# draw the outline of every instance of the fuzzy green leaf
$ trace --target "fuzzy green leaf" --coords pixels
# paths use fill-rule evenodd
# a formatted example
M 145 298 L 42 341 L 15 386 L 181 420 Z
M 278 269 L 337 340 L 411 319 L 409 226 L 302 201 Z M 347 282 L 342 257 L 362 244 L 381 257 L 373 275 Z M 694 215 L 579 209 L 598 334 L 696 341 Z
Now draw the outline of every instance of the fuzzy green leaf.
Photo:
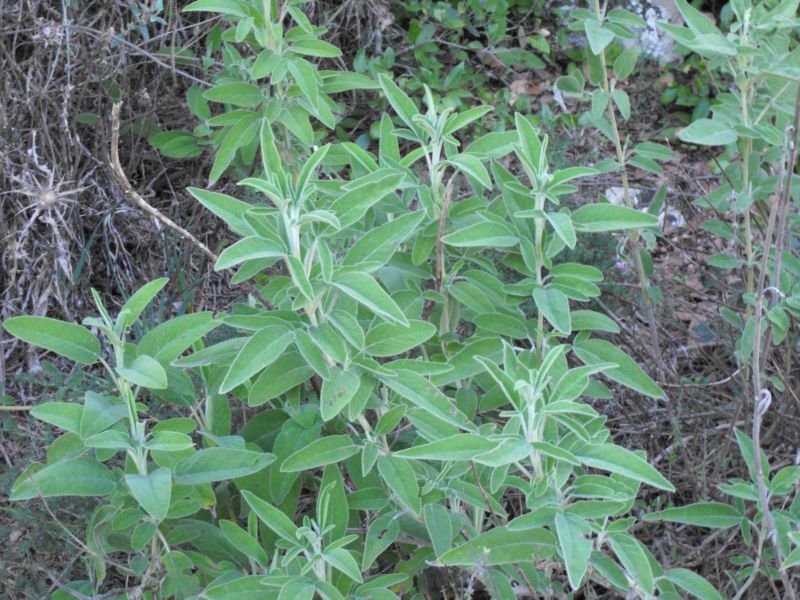
M 21 316 L 10 318 L 3 322 L 3 327 L 12 335 L 28 343 L 54 352 L 81 364 L 92 364 L 100 358 L 100 344 L 96 337 L 87 329 L 79 325 L 45 317 L 35 316 Z

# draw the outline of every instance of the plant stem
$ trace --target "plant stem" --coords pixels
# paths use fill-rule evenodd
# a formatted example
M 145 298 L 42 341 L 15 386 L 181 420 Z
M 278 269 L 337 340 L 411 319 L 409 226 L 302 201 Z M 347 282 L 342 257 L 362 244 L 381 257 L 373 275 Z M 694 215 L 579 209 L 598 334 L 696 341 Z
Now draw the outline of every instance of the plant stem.
M 769 504 L 764 468 L 761 457 L 761 430 L 762 418 L 769 408 L 772 398 L 770 391 L 762 385 L 761 377 L 762 367 L 761 351 L 764 302 L 769 257 L 773 246 L 776 222 L 785 223 L 789 196 L 796 159 L 797 129 L 800 124 L 800 85 L 798 90 L 792 136 L 793 144 L 789 144 L 788 137 L 784 145 L 778 178 L 779 185 L 786 185 L 784 189 L 779 188 L 773 196 L 766 233 L 762 247 L 762 257 L 754 310 L 754 339 L 752 363 L 752 388 L 754 400 L 752 432 L 754 467 L 759 498 L 763 517 L 762 534 L 771 541 L 774 547 L 777 568 L 783 584 L 785 597 L 794 600 L 796 596 L 783 563 L 783 558 L 775 529 L 774 519 Z M 780 285 L 778 264 L 781 248 L 776 244 L 776 256 L 775 285 Z M 771 335 L 764 333 L 764 355 L 768 352 Z M 780 231 L 778 237 L 782 244 L 783 235 Z M 784 174 L 784 165 L 788 165 L 786 169 Z M 749 269 L 755 265 L 748 264 Z
M 630 233 L 631 247 L 642 297 L 645 314 L 652 338 L 652 354 L 659 371 L 663 371 L 659 334 L 653 306 L 653 301 L 649 291 L 649 284 L 641 254 L 642 246 L 638 230 L 634 229 Z M 620 173 L 623 190 L 623 197 L 626 208 L 635 209 L 631 196 L 625 158 L 617 122 L 607 69 L 607 63 L 604 49 L 599 56 L 603 78 L 603 90 L 607 97 L 607 112 L 613 134 L 613 142 L 617 159 L 620 166 Z M 594 8 L 598 22 L 602 24 L 604 16 L 599 0 L 594 0 Z
M 541 218 L 534 219 L 535 235 L 534 242 L 536 278 L 538 285 L 543 285 L 544 250 L 542 246 L 545 226 L 545 219 Z M 542 310 L 537 310 L 537 332 L 535 350 L 540 364 L 543 358 L 544 334 L 544 318 Z M 543 190 L 543 186 L 539 183 L 539 190 L 536 194 L 535 199 L 535 209 L 544 212 L 546 199 Z

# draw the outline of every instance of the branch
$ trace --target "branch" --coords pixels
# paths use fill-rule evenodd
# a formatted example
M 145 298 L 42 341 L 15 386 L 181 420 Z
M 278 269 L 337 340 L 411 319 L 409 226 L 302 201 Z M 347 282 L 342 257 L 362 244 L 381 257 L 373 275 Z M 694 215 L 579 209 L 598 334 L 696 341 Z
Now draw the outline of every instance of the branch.
M 124 197 L 133 205 L 154 218 L 164 225 L 173 230 L 181 237 L 194 245 L 215 263 L 219 256 L 210 249 L 192 234 L 146 202 L 142 196 L 134 189 L 128 180 L 120 163 L 118 149 L 120 120 L 119 116 L 121 101 L 113 104 L 112 113 L 112 135 L 110 153 L 111 167 L 118 184 L 123 192 Z M 254 283 L 245 281 L 245 286 L 266 308 L 271 305 Z
M 770 390 L 762 386 L 761 374 L 762 368 L 761 350 L 764 295 L 766 291 L 766 276 L 770 251 L 773 245 L 776 223 L 780 219 L 781 226 L 785 226 L 793 174 L 796 167 L 798 135 L 800 124 L 800 86 L 799 84 L 791 134 L 787 135 L 782 155 L 778 183 L 785 186 L 774 194 L 762 251 L 762 262 L 756 294 L 756 303 L 754 315 L 754 340 L 752 364 L 752 381 L 754 400 L 752 433 L 753 441 L 754 467 L 759 498 L 763 516 L 762 530 L 775 548 L 776 565 L 784 587 L 785 598 L 793 600 L 797 598 L 785 568 L 767 492 L 765 473 L 761 458 L 761 443 L 760 438 L 762 419 L 769 408 L 772 398 Z M 783 241 L 783 232 L 779 231 L 775 248 L 776 253 L 775 276 L 780 277 L 780 257 Z M 765 339 L 764 356 L 768 352 L 771 341 L 769 323 Z M 776 286 L 780 284 L 779 279 L 774 282 Z
M 119 117 L 121 102 L 113 104 L 112 113 L 112 133 L 110 153 L 111 167 L 118 184 L 122 190 L 125 198 L 133 205 L 154 218 L 164 225 L 173 230 L 181 237 L 192 243 L 214 262 L 218 259 L 217 255 L 192 234 L 146 202 L 143 198 L 131 185 L 120 163 L 118 149 L 120 121 Z

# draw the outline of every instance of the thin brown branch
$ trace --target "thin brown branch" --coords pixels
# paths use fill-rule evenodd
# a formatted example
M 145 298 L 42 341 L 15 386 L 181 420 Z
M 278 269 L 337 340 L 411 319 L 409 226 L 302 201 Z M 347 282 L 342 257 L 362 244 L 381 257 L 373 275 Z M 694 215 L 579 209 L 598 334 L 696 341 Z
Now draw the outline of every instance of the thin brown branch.
M 151 216 L 164 225 L 173 230 L 181 237 L 189 241 L 213 261 L 217 261 L 217 255 L 192 234 L 146 202 L 142 196 L 132 187 L 120 163 L 118 150 L 121 101 L 113 104 L 112 113 L 112 133 L 110 153 L 111 167 L 118 184 L 127 200 L 133 205 Z

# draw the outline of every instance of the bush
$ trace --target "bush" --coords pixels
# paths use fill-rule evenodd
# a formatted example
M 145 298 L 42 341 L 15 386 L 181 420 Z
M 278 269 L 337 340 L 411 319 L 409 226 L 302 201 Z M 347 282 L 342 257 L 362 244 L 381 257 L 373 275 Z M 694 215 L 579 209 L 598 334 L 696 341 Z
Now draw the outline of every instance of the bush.
M 646 304 L 654 299 L 639 240 L 654 242 L 658 218 L 633 207 L 596 203 L 567 208 L 576 180 L 599 172 L 585 166 L 549 167 L 548 136 L 517 112 L 512 130 L 469 137 L 469 125 L 489 117 L 492 107 L 444 108 L 426 86 L 421 109 L 390 77 L 321 70 L 306 57 L 333 58 L 340 54 L 294 3 L 197 0 L 185 10 L 220 12 L 231 26 L 211 34 L 226 60 L 209 90 L 190 89 L 189 107 L 204 122 L 196 131 L 161 133 L 151 141 L 170 156 L 191 156 L 208 144 L 216 151 L 209 184 L 230 173 L 241 177 L 242 197 L 191 187 L 192 196 L 226 224 L 234 240 L 216 256 L 215 270 L 230 272 L 230 283 L 250 285 L 247 299 L 221 314 L 189 312 L 146 330 L 137 323 L 168 282 L 165 278 L 146 283 L 113 315 L 94 292 L 97 314 L 78 324 L 25 315 L 4 321 L 8 333 L 104 375 L 79 403 L 58 400 L 34 406 L 31 415 L 64 431 L 49 447 L 46 464 L 32 463 L 10 490 L 13 501 L 69 495 L 99 499 L 86 524 L 86 580 L 67 584 L 75 594 L 157 598 L 394 598 L 452 587 L 458 595 L 508 598 L 570 594 L 589 587 L 632 597 L 722 597 L 700 574 L 662 564 L 635 535 L 642 521 L 671 521 L 711 527 L 740 527 L 749 544 L 756 525 L 757 549 L 752 564 L 734 577 L 741 597 L 762 569 L 792 591 L 787 569 L 798 562 L 797 467 L 784 467 L 770 479 L 758 432 L 772 395 L 762 382 L 761 356 L 788 337 L 782 326 L 795 308 L 792 261 L 781 271 L 782 244 L 796 151 L 787 141 L 780 155 L 769 144 L 775 132 L 735 118 L 723 97 L 714 123 L 696 122 L 680 135 L 686 142 L 740 144 L 745 166 L 757 157 L 781 156 L 780 177 L 733 167 L 730 176 L 737 199 L 752 193 L 755 182 L 768 191 L 751 202 L 773 198 L 759 269 L 750 237 L 751 204 L 742 205 L 748 284 L 743 297 L 747 318 L 738 356 L 753 375 L 754 421 L 752 438 L 736 433 L 751 478 L 721 486 L 737 503 L 702 502 L 641 515 L 637 497 L 669 505 L 674 486 L 637 451 L 615 443 L 604 418 L 587 400 L 611 396 L 610 383 L 653 398 L 664 398 L 664 389 L 608 337 L 619 329 L 607 315 L 579 306 L 601 295 L 602 270 L 570 261 L 587 233 L 628 232 Z M 617 130 L 616 114 L 626 118 L 631 103 L 617 87 L 637 58 L 616 59 L 611 80 L 605 68 L 605 48 L 633 22 L 625 11 L 605 14 L 596 3 L 594 13 L 575 11 L 576 24 L 588 34 L 587 59 L 603 68 L 590 76 L 592 109 L 583 116 L 613 142 L 616 160 L 601 167 L 625 172 L 626 164 L 659 169 L 656 158 L 672 158 L 668 150 L 650 142 L 629 150 Z M 337 93 L 357 89 L 377 89 L 393 112 L 376 119 L 377 153 L 350 142 L 323 143 L 337 124 Z M 682 0 L 678 1 L 690 30 L 669 29 L 682 45 L 723 57 L 742 55 L 740 75 L 775 75 L 752 57 L 746 19 L 736 46 Z M 780 96 L 763 110 L 778 129 L 789 121 Z M 585 82 L 574 73 L 556 85 L 583 99 Z M 768 271 L 781 299 L 765 307 Z M 787 16 L 761 12 L 761 33 Z M 748 519 L 744 501 L 758 503 L 757 516 Z M 176 416 L 159 418 L 161 404 L 174 407 Z M 772 496 L 786 498 L 780 511 L 768 507 Z M 756 102 L 761 84 L 743 85 Z

